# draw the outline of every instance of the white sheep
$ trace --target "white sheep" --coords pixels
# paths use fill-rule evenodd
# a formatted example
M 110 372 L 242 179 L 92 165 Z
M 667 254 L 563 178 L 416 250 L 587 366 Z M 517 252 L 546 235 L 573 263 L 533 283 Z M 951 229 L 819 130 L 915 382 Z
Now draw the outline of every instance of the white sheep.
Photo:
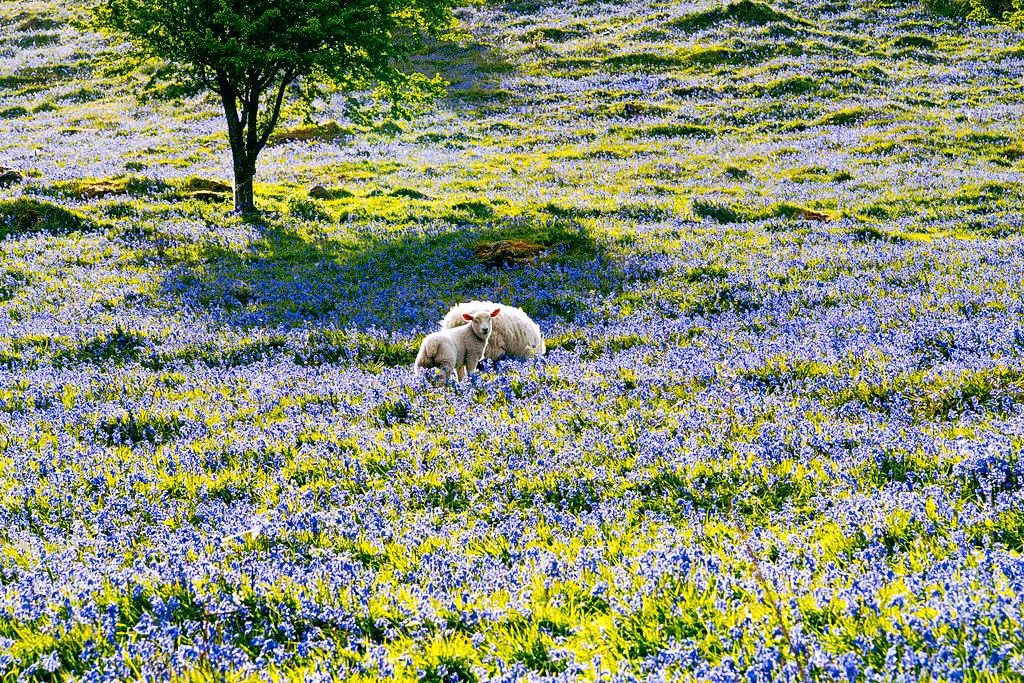
M 493 310 L 482 310 L 478 309 L 463 314 L 463 321 L 469 324 L 444 330 L 427 335 L 422 342 L 415 361 L 414 372 L 418 375 L 420 369 L 439 368 L 444 372 L 446 379 L 450 378 L 452 371 L 456 372 L 459 380 L 464 379 L 467 371 L 474 372 L 482 359 L 492 334 L 492 319 L 497 317 L 502 310 L 496 306 Z
M 539 328 L 522 309 L 488 301 L 473 301 L 454 305 L 440 322 L 443 329 L 457 328 L 466 324 L 465 314 L 480 310 L 502 309 L 502 316 L 494 321 L 493 333 L 485 351 L 485 357 L 495 362 L 506 356 L 514 356 L 522 358 L 533 358 L 544 354 L 546 350 L 544 339 Z

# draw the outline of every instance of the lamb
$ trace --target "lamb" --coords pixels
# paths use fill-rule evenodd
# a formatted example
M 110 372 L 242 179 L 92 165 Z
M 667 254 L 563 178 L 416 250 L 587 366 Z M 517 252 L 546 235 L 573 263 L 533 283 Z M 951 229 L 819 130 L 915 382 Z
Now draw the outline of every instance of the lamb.
M 512 356 L 523 358 L 533 358 L 544 354 L 546 350 L 544 339 L 539 328 L 521 308 L 503 305 L 488 301 L 473 301 L 455 305 L 440 322 L 442 328 L 453 329 L 465 325 L 464 315 L 482 309 L 489 310 L 500 307 L 503 315 L 494 321 L 492 334 L 485 351 L 485 357 L 496 362 L 503 357 Z
M 463 313 L 463 321 L 470 324 L 443 330 L 427 335 L 422 342 L 415 361 L 414 372 L 419 375 L 419 369 L 440 368 L 444 373 L 447 380 L 455 370 L 459 380 L 464 380 L 467 371 L 474 372 L 482 359 L 492 334 L 492 320 L 501 313 L 501 308 L 497 307 L 490 311 L 477 308 L 472 312 Z

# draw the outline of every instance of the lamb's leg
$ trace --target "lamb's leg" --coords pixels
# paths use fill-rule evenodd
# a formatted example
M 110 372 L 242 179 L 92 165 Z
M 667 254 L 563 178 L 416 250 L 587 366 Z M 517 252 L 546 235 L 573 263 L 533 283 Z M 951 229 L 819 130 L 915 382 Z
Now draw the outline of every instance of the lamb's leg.
M 483 359 L 481 358 L 477 358 L 473 359 L 467 358 L 466 368 L 469 373 L 475 373 L 477 370 L 479 365 Z
M 457 376 L 459 381 L 463 381 L 466 376 L 466 366 L 460 366 L 457 370 Z

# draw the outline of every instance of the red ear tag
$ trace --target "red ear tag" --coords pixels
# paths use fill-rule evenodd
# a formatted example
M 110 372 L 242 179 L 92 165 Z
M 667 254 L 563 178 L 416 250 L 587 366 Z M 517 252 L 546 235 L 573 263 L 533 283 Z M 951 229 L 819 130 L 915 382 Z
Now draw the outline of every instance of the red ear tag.
M 497 316 L 498 315 L 499 315 L 501 309 L 495 309 L 490 315 L 492 318 Z
M 463 316 L 464 320 L 468 321 L 472 321 L 474 317 L 467 313 L 464 313 Z

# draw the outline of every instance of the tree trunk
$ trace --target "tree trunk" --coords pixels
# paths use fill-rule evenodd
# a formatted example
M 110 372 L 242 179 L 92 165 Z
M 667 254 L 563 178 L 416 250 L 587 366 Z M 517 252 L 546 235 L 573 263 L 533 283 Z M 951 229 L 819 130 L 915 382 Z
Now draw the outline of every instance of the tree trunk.
M 221 75 L 220 93 L 226 118 L 233 163 L 233 180 L 234 212 L 243 216 L 256 213 L 253 184 L 257 151 L 250 148 L 249 138 L 253 137 L 249 131 L 256 126 L 255 112 L 243 118 L 239 116 L 236 100 L 236 93 L 227 83 L 225 77 Z
M 248 215 L 256 213 L 255 199 L 253 185 L 255 171 L 254 164 L 248 162 L 247 155 L 243 149 L 240 153 L 233 151 L 233 172 L 234 176 L 233 183 L 234 211 L 241 215 Z

